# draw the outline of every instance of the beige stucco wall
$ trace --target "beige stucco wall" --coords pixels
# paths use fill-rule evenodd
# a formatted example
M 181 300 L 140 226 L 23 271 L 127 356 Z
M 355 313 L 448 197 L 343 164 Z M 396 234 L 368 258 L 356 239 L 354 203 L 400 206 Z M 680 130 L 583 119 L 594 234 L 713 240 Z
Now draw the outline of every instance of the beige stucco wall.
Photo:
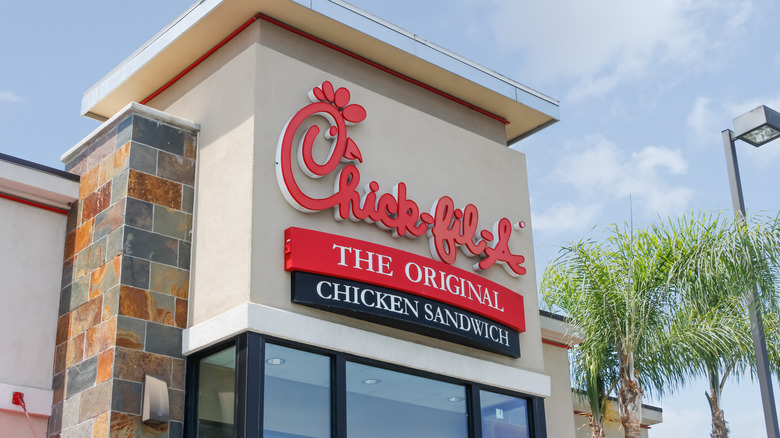
M 253 167 L 255 123 L 255 67 L 257 60 L 257 48 L 251 43 L 258 38 L 256 26 L 244 32 L 197 68 L 150 105 L 175 115 L 195 121 L 201 125 L 198 141 L 198 150 L 195 211 L 193 229 L 193 245 L 189 316 L 190 325 L 207 319 L 249 300 L 251 282 L 252 224 Z
M 256 23 L 149 105 L 201 124 L 194 233 L 194 251 L 190 325 L 200 324 L 238 305 L 251 302 L 321 319 L 530 371 L 543 372 L 543 363 L 524 155 L 505 147 L 504 124 L 266 22 Z M 368 118 L 348 131 L 362 152 L 364 162 L 358 166 L 365 183 L 375 179 L 380 185 L 380 193 L 388 192 L 396 182 L 406 182 L 409 197 L 425 210 L 440 196 L 451 195 L 457 208 L 473 202 L 480 211 L 480 229 L 492 229 L 493 222 L 503 217 L 529 224 L 523 231 L 512 233 L 511 252 L 525 254 L 527 275 L 515 279 L 497 265 L 480 274 L 524 295 L 527 331 L 521 335 L 522 358 L 516 360 L 419 335 L 295 305 L 290 300 L 290 275 L 283 270 L 283 231 L 291 225 L 361 239 L 429 257 L 428 239 L 396 239 L 373 224 L 334 221 L 331 211 L 304 215 L 286 202 L 278 186 L 274 166 L 277 141 L 288 118 L 308 104 L 307 91 L 327 80 L 351 90 L 352 101 L 366 107 Z M 469 271 L 474 261 L 459 253 L 456 266 Z M 328 177 L 317 184 L 333 187 Z
M 0 253 L 0 277 L 2 281 L 2 305 L 0 309 L 0 321 L 3 321 L 4 333 L 0 340 L 0 348 L 4 358 L 0 363 L 0 383 L 20 385 L 43 389 L 50 389 L 61 274 L 62 256 L 64 247 L 66 216 L 16 202 L 0 199 L 0 240 L 3 244 L 3 249 Z M 49 348 L 42 347 L 39 343 L 46 343 Z
M 0 431 L 19 435 L 31 433 L 21 407 L 12 404 L 12 394 L 20 391 L 23 395 L 27 410 L 31 415 L 36 428 L 45 430 L 46 421 L 51 412 L 52 394 L 52 369 L 62 273 L 62 267 L 67 215 L 11 200 L 0 199 L 0 240 L 2 247 L 0 254 L 0 320 L 3 324 L 3 335 L 0 339 L 0 349 L 3 353 L 0 368 Z M 59 208 L 67 208 L 69 202 L 75 201 L 78 195 L 78 183 L 52 174 L 10 161 L 0 160 L 0 192 L 9 194 L 21 200 Z
M 544 344 L 543 349 L 545 368 L 545 373 L 551 377 L 551 396 L 545 400 L 546 417 L 556 419 L 556 421 L 547 421 L 547 437 L 573 437 L 575 433 L 572 398 L 571 394 L 570 373 L 568 350 L 559 346 Z

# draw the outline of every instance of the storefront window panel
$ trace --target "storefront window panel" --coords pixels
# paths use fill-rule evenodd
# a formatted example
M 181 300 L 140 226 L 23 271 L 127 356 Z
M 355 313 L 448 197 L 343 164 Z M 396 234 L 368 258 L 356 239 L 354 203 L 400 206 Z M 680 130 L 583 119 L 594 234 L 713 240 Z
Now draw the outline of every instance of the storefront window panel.
M 197 401 L 198 406 L 197 413 L 197 437 L 202 438 L 228 438 L 234 436 L 235 389 L 236 351 L 234 346 L 216 353 L 202 359 L 199 364 L 199 381 Z
M 329 438 L 331 434 L 331 357 L 267 343 L 264 358 L 264 385 L 263 438 Z
M 346 365 L 347 415 L 347 437 L 352 438 L 382 438 L 415 437 L 438 438 L 468 438 L 466 395 L 465 386 L 440 381 L 347 361 Z
M 528 403 L 526 399 L 480 390 L 482 433 L 482 438 L 530 438 L 528 408 Z
M 187 413 L 185 419 L 185 436 L 199 438 L 344 438 L 524 438 L 544 436 L 544 408 L 541 398 L 505 392 L 476 384 L 417 372 L 348 355 L 267 338 L 256 333 L 245 333 L 237 337 L 230 346 L 219 350 L 213 348 L 191 357 L 188 363 Z

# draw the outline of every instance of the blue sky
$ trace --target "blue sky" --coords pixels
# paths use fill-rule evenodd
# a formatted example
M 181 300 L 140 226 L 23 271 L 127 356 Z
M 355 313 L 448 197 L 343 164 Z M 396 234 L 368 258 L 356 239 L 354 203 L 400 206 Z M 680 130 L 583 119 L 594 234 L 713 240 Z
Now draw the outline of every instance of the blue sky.
M 561 122 L 515 145 L 527 157 L 538 274 L 557 251 L 557 246 L 589 234 L 599 236 L 593 227 L 628 221 L 631 214 L 639 224 L 692 211 L 730 211 L 731 207 L 720 131 L 732 127 L 732 119 L 763 103 L 780 111 L 780 28 L 773 19 L 780 15 L 780 4 L 769 0 L 656 0 L 649 2 L 560 0 L 555 2 L 511 0 L 355 0 L 351 3 L 446 48 L 561 101 Z M 191 0 L 84 1 L 39 3 L 1 0 L 0 37 L 3 46 L 0 73 L 0 152 L 59 168 L 59 156 L 99 125 L 79 115 L 81 94 L 188 7 Z M 780 181 L 780 141 L 758 148 L 739 142 L 738 151 L 748 213 L 777 213 Z M 665 408 L 665 422 L 651 431 L 654 437 L 709 437 L 709 411 L 703 395 L 706 383 L 697 380 L 678 395 L 655 402 Z M 734 437 L 764 436 L 758 389 L 747 377 L 725 389 L 725 412 Z

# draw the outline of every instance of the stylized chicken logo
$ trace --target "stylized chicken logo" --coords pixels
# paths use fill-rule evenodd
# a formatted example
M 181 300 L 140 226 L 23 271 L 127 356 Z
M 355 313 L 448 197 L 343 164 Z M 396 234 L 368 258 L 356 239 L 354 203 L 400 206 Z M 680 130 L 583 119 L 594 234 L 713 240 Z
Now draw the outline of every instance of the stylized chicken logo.
M 343 119 L 341 122 L 347 125 L 353 125 L 365 120 L 367 114 L 365 109 L 361 106 L 357 104 L 348 104 L 351 97 L 349 90 L 342 87 L 335 91 L 330 81 L 326 81 L 319 87 L 315 87 L 309 94 L 309 98 L 313 103 L 322 102 L 331 104 L 339 110 Z M 350 138 L 345 136 L 346 140 L 345 147 L 342 156 L 345 161 L 355 161 L 362 162 L 362 156 L 355 142 Z M 336 137 L 341 133 L 340 120 L 336 118 L 336 125 L 332 125 L 327 135 L 330 138 Z M 337 140 L 337 146 L 333 153 L 339 155 L 339 143 Z

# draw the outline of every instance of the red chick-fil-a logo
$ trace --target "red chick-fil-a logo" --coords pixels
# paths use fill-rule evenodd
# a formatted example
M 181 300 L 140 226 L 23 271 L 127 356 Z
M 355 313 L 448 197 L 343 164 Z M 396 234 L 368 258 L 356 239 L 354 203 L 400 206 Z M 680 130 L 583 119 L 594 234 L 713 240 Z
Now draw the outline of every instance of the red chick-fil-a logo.
M 458 246 L 467 256 L 478 256 L 482 259 L 473 266 L 475 270 L 485 270 L 499 262 L 511 276 L 525 275 L 524 256 L 510 253 L 508 242 L 514 227 L 508 218 L 502 218 L 495 223 L 492 231 L 484 230 L 478 231 L 478 209 L 470 203 L 461 209 L 455 208 L 453 200 L 447 196 L 443 196 L 433 203 L 430 212 L 421 212 L 417 204 L 408 198 L 406 185 L 401 181 L 393 187 L 392 193 L 379 194 L 379 184 L 373 180 L 358 191 L 361 175 L 355 164 L 364 160 L 355 142 L 347 136 L 347 126 L 362 122 L 367 116 L 366 110 L 358 104 L 350 104 L 350 92 L 345 88 L 334 89 L 330 82 L 326 81 L 309 92 L 311 103 L 292 116 L 283 129 L 278 143 L 276 157 L 276 172 L 279 185 L 287 201 L 299 211 L 309 213 L 334 208 L 336 220 L 348 219 L 373 223 L 381 228 L 392 231 L 393 236 L 417 237 L 428 234 L 432 258 L 451 265 L 456 259 Z M 334 193 L 326 197 L 312 197 L 302 190 L 293 171 L 293 153 L 297 156 L 298 166 L 308 178 L 320 178 L 338 170 L 334 183 Z M 293 144 L 297 132 L 308 118 L 315 115 L 325 118 L 331 126 L 324 134 L 325 139 L 331 140 L 331 149 L 323 164 L 315 160 L 313 152 L 315 139 L 320 132 L 319 126 L 313 124 L 307 128 L 296 151 Z M 514 229 L 525 227 L 520 221 Z

